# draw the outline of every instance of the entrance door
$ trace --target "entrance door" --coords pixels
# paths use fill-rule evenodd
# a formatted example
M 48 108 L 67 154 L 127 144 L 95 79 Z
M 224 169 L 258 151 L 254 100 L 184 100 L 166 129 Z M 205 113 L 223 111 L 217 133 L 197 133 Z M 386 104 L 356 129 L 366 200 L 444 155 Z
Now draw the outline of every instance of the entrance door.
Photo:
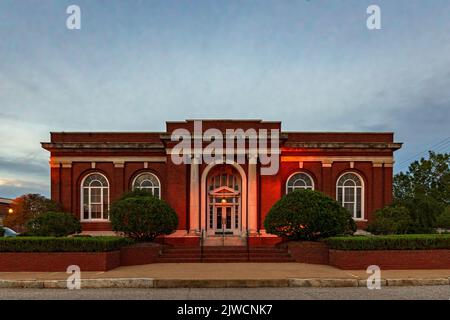
M 237 214 L 236 214 L 234 206 L 214 206 L 214 222 L 215 234 L 220 235 L 224 234 L 227 235 L 231 235 L 238 234 L 239 227 Z
M 241 179 L 239 175 L 233 167 L 226 165 L 222 165 L 216 167 L 208 178 L 206 187 L 208 191 L 207 200 L 208 209 L 206 219 L 206 231 L 208 236 L 221 235 L 240 235 L 241 225 Z

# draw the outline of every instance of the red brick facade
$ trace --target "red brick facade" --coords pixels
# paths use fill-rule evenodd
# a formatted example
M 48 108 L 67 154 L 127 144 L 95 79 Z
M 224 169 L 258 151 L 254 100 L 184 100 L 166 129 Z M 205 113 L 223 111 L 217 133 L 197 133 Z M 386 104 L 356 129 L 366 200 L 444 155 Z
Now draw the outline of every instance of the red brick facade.
M 206 181 L 218 167 L 206 164 L 174 164 L 169 154 L 177 142 L 171 141 L 170 135 L 175 129 L 184 128 L 190 132 L 194 131 L 194 121 L 167 122 L 166 132 L 130 133 L 51 133 L 51 141 L 42 144 L 50 153 L 51 179 L 51 198 L 61 203 L 64 209 L 82 218 L 82 181 L 91 173 L 100 173 L 108 180 L 109 204 L 133 187 L 133 181 L 142 173 L 153 173 L 159 181 L 160 196 L 170 204 L 178 214 L 179 220 L 178 230 L 172 237 L 198 237 L 201 231 L 210 228 Z M 271 206 L 286 193 L 286 182 L 294 173 L 305 173 L 311 178 L 314 189 L 321 191 L 335 199 L 337 195 L 336 185 L 339 178 L 347 172 L 355 173 L 362 181 L 362 217 L 356 221 L 363 228 L 371 218 L 373 211 L 391 202 L 392 198 L 393 152 L 402 146 L 394 142 L 392 133 L 324 133 L 282 132 L 280 122 L 266 122 L 258 120 L 229 121 L 223 120 L 217 121 L 203 121 L 202 133 L 211 128 L 216 128 L 224 132 L 228 129 L 277 129 L 281 132 L 279 141 L 281 153 L 278 157 L 279 169 L 276 175 L 260 175 L 263 166 L 259 160 L 254 168 L 249 163 L 232 165 L 239 182 L 239 205 L 232 212 L 237 215 L 235 227 L 244 235 L 246 230 L 252 230 L 252 236 L 264 235 L 263 221 Z M 109 221 L 93 220 L 83 220 L 83 230 L 88 231 L 101 231 L 110 230 Z M 218 219 L 217 212 L 213 215 Z

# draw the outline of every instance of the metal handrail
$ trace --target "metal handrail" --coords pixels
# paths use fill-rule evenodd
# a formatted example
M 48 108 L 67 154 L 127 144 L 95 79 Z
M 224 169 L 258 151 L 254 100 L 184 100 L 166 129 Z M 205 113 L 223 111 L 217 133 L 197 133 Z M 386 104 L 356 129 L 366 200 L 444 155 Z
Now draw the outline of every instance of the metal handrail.
M 224 218 L 222 218 L 222 245 L 224 248 L 225 244 L 225 224 L 226 226 Z
M 249 230 L 247 229 L 246 235 L 246 239 L 247 255 L 247 261 L 250 261 L 250 254 L 249 239 Z
M 200 245 L 201 253 L 201 262 L 203 262 L 204 250 L 204 229 L 201 229 Z

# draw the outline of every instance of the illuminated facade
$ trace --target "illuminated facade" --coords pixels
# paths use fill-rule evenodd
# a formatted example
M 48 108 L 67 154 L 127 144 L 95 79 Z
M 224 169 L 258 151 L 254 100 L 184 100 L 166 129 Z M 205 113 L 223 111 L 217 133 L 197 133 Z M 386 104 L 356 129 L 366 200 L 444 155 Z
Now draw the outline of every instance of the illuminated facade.
M 79 217 L 86 232 L 110 230 L 108 211 L 110 204 L 124 193 L 134 189 L 144 189 L 168 202 L 177 213 L 179 218 L 178 230 L 167 239 L 186 241 L 198 238 L 202 230 L 207 237 L 222 235 L 241 237 L 248 233 L 253 237 L 270 237 L 264 232 L 263 221 L 271 206 L 286 193 L 301 188 L 316 189 L 339 201 L 352 214 L 360 229 L 372 219 L 373 212 L 392 201 L 393 152 L 402 146 L 394 142 L 392 133 L 349 133 L 281 132 L 281 123 L 256 120 L 207 120 L 202 122 L 203 132 L 213 127 L 224 132 L 229 129 L 279 130 L 279 169 L 275 175 L 262 175 L 261 170 L 264 166 L 259 159 L 255 162 L 203 163 L 177 164 L 172 161 L 171 153 L 177 142 L 171 140 L 171 133 L 180 128 L 193 132 L 195 121 L 166 122 L 166 132 L 117 132 L 51 133 L 51 141 L 42 143 L 43 148 L 50 151 L 51 181 L 51 197 L 62 204 L 65 211 L 71 212 Z M 248 157 L 248 147 L 235 151 Z

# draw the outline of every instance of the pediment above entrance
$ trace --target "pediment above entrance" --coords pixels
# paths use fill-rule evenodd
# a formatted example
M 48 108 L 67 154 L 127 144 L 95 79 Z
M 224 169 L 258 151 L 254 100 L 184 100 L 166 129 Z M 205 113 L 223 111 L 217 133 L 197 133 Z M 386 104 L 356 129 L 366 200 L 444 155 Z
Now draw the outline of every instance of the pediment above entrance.
M 224 186 L 213 190 L 208 193 L 211 195 L 227 195 L 234 196 L 239 195 L 239 192 L 233 189 L 226 186 Z

